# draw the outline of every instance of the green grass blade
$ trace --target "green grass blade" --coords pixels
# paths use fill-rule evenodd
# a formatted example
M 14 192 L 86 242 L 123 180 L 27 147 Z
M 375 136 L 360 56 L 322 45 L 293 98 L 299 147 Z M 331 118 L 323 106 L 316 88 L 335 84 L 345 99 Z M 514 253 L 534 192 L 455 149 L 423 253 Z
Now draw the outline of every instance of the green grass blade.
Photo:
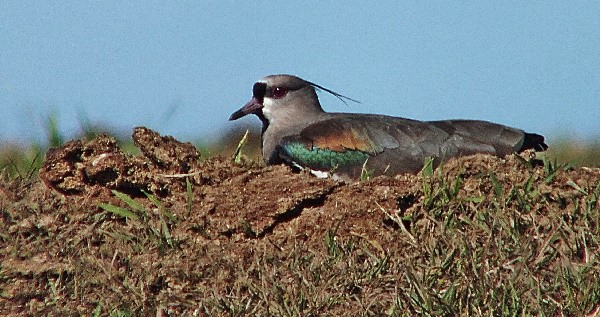
M 242 148 L 247 141 L 249 132 L 249 130 L 246 130 L 245 134 L 239 142 L 236 149 L 234 156 L 234 161 L 235 163 L 239 163 L 241 162 L 242 152 Z
M 103 203 L 102 203 L 97 206 L 99 207 L 106 211 L 110 212 L 118 216 L 129 218 L 137 220 L 138 216 L 134 213 L 126 208 L 115 206 L 111 204 Z
M 126 194 L 119 192 L 115 190 L 112 190 L 112 193 L 118 198 L 128 205 L 132 210 L 142 212 L 144 211 L 144 207 L 142 205 Z
M 170 247 L 173 247 L 173 243 L 172 239 L 168 226 L 164 220 L 165 219 L 161 219 L 161 230 L 164 238 L 167 243 Z
M 153 195 L 145 191 L 143 191 L 144 195 L 157 207 L 159 208 L 163 208 L 163 204 Z
M 433 157 L 426 157 L 424 161 L 424 165 L 421 171 L 423 177 L 426 178 L 433 176 L 433 169 L 434 171 L 433 164 L 434 160 Z
M 64 143 L 64 138 L 60 132 L 59 125 L 59 117 L 57 111 L 52 111 L 48 116 L 45 125 L 48 142 L 50 147 L 58 147 Z
M 186 177 L 186 185 L 187 205 L 187 209 L 188 213 L 191 212 L 193 204 L 193 199 L 194 197 L 192 184 L 191 183 L 189 177 Z

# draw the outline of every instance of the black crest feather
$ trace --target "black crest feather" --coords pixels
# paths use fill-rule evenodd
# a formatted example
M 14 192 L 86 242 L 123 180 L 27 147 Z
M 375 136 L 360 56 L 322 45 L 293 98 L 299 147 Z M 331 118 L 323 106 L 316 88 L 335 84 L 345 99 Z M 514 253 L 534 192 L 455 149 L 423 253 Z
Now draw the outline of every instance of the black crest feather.
M 317 84 L 307 81 L 310 85 L 319 90 L 322 90 L 336 97 L 341 100 L 344 104 L 348 105 L 346 101 L 346 100 L 351 101 L 356 103 L 360 103 L 360 101 L 359 101 L 343 95 L 331 90 Z

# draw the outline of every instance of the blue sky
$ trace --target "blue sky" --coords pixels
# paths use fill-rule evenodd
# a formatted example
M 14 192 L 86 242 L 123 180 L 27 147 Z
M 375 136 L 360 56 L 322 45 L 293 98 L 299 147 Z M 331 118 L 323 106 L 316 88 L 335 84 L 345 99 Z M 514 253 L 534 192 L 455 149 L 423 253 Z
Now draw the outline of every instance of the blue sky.
M 140 124 L 187 141 L 212 138 L 234 125 L 226 119 L 249 99 L 253 82 L 267 74 L 284 73 L 295 74 L 362 102 L 345 105 L 331 96 L 321 95 L 323 107 L 329 111 L 378 113 L 424 120 L 459 118 L 480 119 L 502 123 L 555 138 L 565 134 L 588 140 L 600 138 L 600 4 L 596 2 L 546 1 L 504 1 L 496 3 L 485 1 L 392 1 L 366 6 L 362 3 L 342 1 L 177 1 L 0 1 L 0 142 L 16 141 L 27 142 L 44 140 L 44 117 L 53 110 L 59 115 L 61 132 L 69 136 L 77 135 L 81 118 L 127 131 Z M 256 117 L 247 117 L 241 123 L 260 125 Z

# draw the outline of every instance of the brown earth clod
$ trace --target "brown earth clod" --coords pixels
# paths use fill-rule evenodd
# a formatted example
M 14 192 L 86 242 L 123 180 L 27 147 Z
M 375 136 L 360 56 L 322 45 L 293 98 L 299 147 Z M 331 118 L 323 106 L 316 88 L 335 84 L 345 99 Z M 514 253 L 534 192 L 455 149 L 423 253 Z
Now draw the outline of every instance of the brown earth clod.
M 175 316 L 268 315 L 322 316 L 329 315 L 495 315 L 509 312 L 521 315 L 581 315 L 595 309 L 600 288 L 600 237 L 599 220 L 600 170 L 531 165 L 531 158 L 478 155 L 449 161 L 431 176 L 402 175 L 349 183 L 317 178 L 305 172 L 295 173 L 285 166 L 264 166 L 251 162 L 236 163 L 226 158 L 213 158 L 200 161 L 198 151 L 193 146 L 144 128 L 135 128 L 133 137 L 142 154 L 136 156 L 124 153 L 113 138 L 104 135 L 89 141 L 75 140 L 48 152 L 38 179 L 22 187 L 3 181 L 0 203 L 0 312 L 4 315 L 90 315 L 97 310 L 102 315 Z M 126 194 L 130 199 L 118 198 L 117 192 Z
M 101 136 L 88 142 L 78 140 L 69 142 L 61 147 L 49 150 L 39 176 L 48 186 L 65 194 L 80 194 L 90 187 L 98 186 L 104 188 L 113 189 L 137 196 L 142 196 L 143 191 L 149 192 L 162 196 L 168 195 L 172 187 L 182 184 L 182 178 L 171 178 L 167 176 L 188 173 L 199 166 L 199 151 L 190 143 L 182 143 L 171 137 L 163 137 L 148 128 L 134 128 L 133 139 L 142 152 L 143 156 L 133 156 L 123 153 L 113 137 Z

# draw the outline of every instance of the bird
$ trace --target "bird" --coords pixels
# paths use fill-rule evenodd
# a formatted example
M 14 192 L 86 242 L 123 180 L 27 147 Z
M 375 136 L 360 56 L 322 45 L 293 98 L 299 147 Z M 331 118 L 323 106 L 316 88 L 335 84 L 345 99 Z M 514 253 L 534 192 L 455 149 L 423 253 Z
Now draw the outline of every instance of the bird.
M 284 74 L 266 76 L 253 84 L 252 97 L 243 107 L 231 114 L 230 121 L 239 119 L 250 114 L 256 115 L 262 123 L 262 154 L 266 165 L 286 164 L 296 169 L 307 169 L 317 177 L 330 177 L 340 180 L 359 180 L 366 175 L 372 177 L 381 175 L 416 174 L 421 171 L 427 159 L 436 167 L 448 159 L 480 153 L 501 157 L 531 149 L 535 151 L 545 151 L 548 147 L 544 142 L 544 136 L 500 124 L 477 120 L 457 120 L 423 121 L 377 114 L 338 113 L 323 111 L 316 91 L 324 91 L 333 95 L 341 100 L 358 101 L 296 76 Z

